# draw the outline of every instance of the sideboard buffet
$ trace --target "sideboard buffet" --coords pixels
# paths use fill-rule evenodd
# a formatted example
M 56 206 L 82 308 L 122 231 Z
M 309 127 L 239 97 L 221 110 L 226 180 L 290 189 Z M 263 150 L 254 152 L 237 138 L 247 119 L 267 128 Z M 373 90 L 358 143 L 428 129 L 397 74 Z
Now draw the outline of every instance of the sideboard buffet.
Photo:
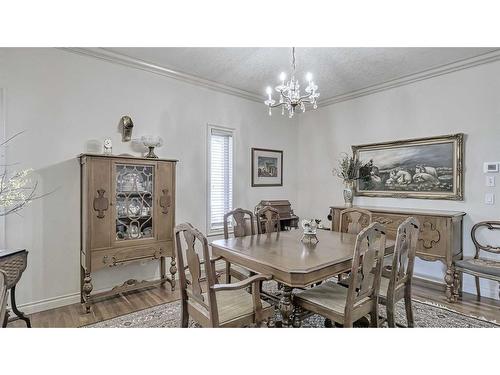
M 81 169 L 81 301 L 89 313 L 91 304 L 96 299 L 146 287 L 163 284 L 169 282 L 173 291 L 175 284 L 176 263 L 173 245 L 175 218 L 175 184 L 176 160 L 140 158 L 131 156 L 113 156 L 93 154 L 83 154 L 79 156 Z M 135 279 L 129 279 L 107 291 L 93 294 L 92 273 L 98 270 L 112 270 L 119 266 L 149 260 L 159 261 L 160 278 L 152 281 L 139 281 Z M 169 278 L 166 273 L 166 257 L 171 257 Z
M 407 217 L 412 216 L 420 221 L 420 233 L 416 252 L 416 256 L 427 261 L 439 261 L 445 264 L 446 270 L 444 278 L 446 298 L 450 301 L 456 301 L 459 295 L 461 282 L 459 276 L 454 267 L 454 261 L 462 259 L 463 255 L 463 246 L 462 241 L 464 212 L 433 210 L 361 206 L 356 207 L 367 210 L 372 213 L 373 220 L 382 224 L 387 228 L 387 238 L 395 239 L 397 228 Z M 340 212 L 346 208 L 345 206 L 332 206 L 330 208 L 331 230 L 339 230 Z

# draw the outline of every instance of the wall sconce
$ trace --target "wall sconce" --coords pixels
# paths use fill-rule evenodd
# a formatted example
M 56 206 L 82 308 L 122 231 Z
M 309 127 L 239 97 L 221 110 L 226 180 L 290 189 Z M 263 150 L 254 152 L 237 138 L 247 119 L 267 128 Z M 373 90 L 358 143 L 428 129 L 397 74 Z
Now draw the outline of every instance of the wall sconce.
M 122 134 L 122 140 L 123 142 L 127 142 L 131 140 L 132 132 L 134 125 L 132 119 L 128 116 L 122 116 L 120 120 L 119 126 Z

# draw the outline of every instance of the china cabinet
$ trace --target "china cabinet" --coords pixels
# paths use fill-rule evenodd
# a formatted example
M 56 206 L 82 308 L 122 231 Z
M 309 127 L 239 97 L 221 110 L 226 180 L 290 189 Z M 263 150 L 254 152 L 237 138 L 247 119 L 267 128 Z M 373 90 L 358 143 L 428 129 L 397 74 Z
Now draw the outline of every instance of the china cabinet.
M 81 166 L 81 302 L 85 303 L 86 311 L 90 312 L 90 305 L 95 299 L 155 285 L 162 285 L 167 281 L 174 290 L 175 284 L 176 263 L 173 247 L 173 236 L 175 221 L 175 160 L 138 158 L 130 156 L 115 156 L 83 154 L 79 156 Z M 159 261 L 160 278 L 152 281 L 141 281 L 130 279 L 108 291 L 93 294 L 92 273 L 99 270 L 114 272 L 121 266 L 135 262 L 154 261 Z M 166 257 L 170 258 L 170 277 L 166 273 Z

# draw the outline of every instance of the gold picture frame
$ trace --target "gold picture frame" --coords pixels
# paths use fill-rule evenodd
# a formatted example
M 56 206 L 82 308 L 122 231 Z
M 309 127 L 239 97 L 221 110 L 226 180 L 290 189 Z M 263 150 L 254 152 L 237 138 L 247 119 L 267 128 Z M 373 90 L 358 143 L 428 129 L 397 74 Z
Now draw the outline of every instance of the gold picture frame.
M 356 196 L 431 199 L 463 200 L 464 196 L 464 133 L 456 134 L 385 142 L 351 146 L 355 160 L 359 160 L 365 166 L 360 169 L 360 178 L 355 182 L 354 192 Z

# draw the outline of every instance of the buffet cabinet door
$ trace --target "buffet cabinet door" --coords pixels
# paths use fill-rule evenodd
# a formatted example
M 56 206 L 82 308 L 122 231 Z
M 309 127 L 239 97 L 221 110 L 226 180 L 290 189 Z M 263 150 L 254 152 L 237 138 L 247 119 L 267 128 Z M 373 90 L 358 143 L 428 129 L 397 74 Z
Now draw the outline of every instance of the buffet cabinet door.
M 111 172 L 111 160 L 102 158 L 88 158 L 87 163 L 87 185 L 88 190 L 87 195 L 90 199 L 87 200 L 88 222 L 87 234 L 90 241 L 90 248 L 94 249 L 110 248 L 111 240 L 109 228 L 111 227 L 112 219 L 111 207 L 112 203 Z
M 156 180 L 157 190 L 156 208 L 157 220 L 161 225 L 157 226 L 157 239 L 160 241 L 171 241 L 173 238 L 174 218 L 175 208 L 175 163 L 159 161 L 157 165 L 157 176 Z

